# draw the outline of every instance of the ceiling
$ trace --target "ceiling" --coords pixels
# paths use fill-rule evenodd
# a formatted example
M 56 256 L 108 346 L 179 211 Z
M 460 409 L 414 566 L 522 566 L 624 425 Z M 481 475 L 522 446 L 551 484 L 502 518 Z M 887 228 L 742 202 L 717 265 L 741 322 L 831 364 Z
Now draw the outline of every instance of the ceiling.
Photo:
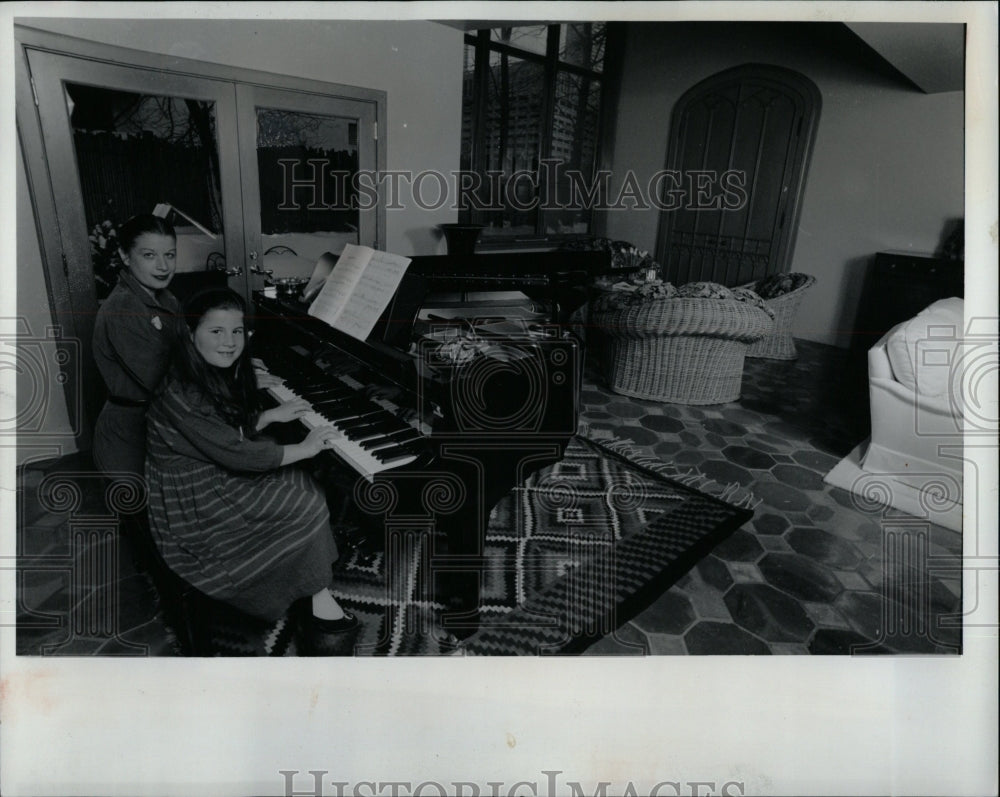
M 881 57 L 926 94 L 962 90 L 964 86 L 965 25 L 960 24 L 898 23 L 846 23 L 847 27 Z
M 964 83 L 965 25 L 955 23 L 929 23 L 876 22 L 872 23 L 842 23 L 843 28 L 851 32 L 877 56 L 925 94 L 963 90 Z M 555 20 L 536 20 L 527 21 L 507 20 L 442 20 L 441 24 L 463 30 L 524 25 L 555 24 Z

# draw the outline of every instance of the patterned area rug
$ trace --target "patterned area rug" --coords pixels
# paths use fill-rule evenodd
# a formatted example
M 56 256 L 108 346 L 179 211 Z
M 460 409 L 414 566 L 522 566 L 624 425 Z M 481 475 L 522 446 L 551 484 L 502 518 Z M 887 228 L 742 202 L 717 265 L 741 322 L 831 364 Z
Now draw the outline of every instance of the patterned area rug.
M 410 656 L 421 655 L 535 655 L 574 652 L 609 634 L 664 591 L 752 515 L 753 497 L 735 485 L 719 486 L 694 471 L 680 471 L 668 463 L 639 457 L 628 443 L 611 439 L 597 441 L 578 436 L 569 442 L 564 459 L 538 472 L 500 501 L 491 514 L 483 552 L 485 564 L 480 587 L 480 627 L 460 642 L 449 629 L 455 620 L 435 598 L 434 579 L 447 575 L 441 566 L 442 540 L 420 529 L 395 534 L 374 550 L 346 514 L 333 521 L 341 556 L 334 568 L 333 590 L 341 603 L 360 617 L 361 625 L 354 655 Z M 197 594 L 179 599 L 185 605 L 179 615 L 198 618 L 189 643 L 176 645 L 180 653 L 223 656 L 297 656 L 292 616 L 268 625 Z M 176 631 L 182 627 L 166 618 Z
M 480 592 L 481 629 L 460 643 L 447 631 L 449 619 L 432 595 L 438 544 L 425 533 L 415 532 L 388 540 L 385 551 L 368 552 L 362 547 L 348 551 L 335 568 L 334 591 L 340 601 L 358 615 L 362 623 L 356 655 L 536 655 L 544 653 L 571 653 L 605 635 L 675 581 L 725 537 L 748 520 L 753 513 L 659 474 L 652 463 L 639 465 L 606 446 L 578 437 L 570 442 L 563 460 L 537 473 L 501 501 L 492 513 L 483 552 L 486 564 Z

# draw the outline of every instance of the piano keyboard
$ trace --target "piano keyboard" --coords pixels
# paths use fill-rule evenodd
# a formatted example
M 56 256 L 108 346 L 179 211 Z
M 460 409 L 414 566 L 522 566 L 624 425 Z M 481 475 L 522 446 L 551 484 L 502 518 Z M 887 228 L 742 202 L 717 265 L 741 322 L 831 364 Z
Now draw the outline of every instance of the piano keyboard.
M 311 411 L 299 418 L 309 430 L 322 426 L 332 426 L 338 433 L 333 442 L 331 450 L 358 473 L 370 481 L 379 473 L 401 467 L 415 461 L 422 450 L 423 438 L 419 432 L 396 415 L 397 407 L 386 400 L 369 398 L 362 394 L 365 386 L 348 375 L 338 375 L 319 380 L 298 382 L 291 377 L 292 388 L 286 384 L 268 388 L 267 392 L 279 402 L 302 398 L 312 406 Z

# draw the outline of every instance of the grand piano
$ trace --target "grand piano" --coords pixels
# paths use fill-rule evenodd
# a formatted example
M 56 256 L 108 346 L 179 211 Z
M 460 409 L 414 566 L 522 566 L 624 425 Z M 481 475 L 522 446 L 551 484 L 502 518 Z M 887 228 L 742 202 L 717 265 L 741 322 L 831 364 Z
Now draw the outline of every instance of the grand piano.
M 387 556 L 394 555 L 401 537 L 415 532 L 432 534 L 431 562 L 433 598 L 446 608 L 441 617 L 442 629 L 460 639 L 476 631 L 484 538 L 491 510 L 502 497 L 537 470 L 560 460 L 577 427 L 582 358 L 581 342 L 560 322 L 583 300 L 591 276 L 609 267 L 604 253 L 536 253 L 532 254 L 414 257 L 392 302 L 366 341 L 357 340 L 308 315 L 308 306 L 296 297 L 255 294 L 255 353 L 285 385 L 271 391 L 273 401 L 302 397 L 314 408 L 298 428 L 285 431 L 300 438 L 312 426 L 333 423 L 342 434 L 322 471 L 333 474 L 329 489 L 351 492 L 355 505 Z M 443 291 L 466 295 L 498 290 L 521 291 L 546 312 L 508 315 L 505 308 L 477 302 L 445 319 L 420 310 Z

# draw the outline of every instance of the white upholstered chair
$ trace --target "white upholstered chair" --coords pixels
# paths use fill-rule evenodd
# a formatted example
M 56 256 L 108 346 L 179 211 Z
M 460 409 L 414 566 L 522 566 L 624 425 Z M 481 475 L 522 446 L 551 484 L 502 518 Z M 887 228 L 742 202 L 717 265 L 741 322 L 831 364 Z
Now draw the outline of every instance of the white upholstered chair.
M 865 472 L 892 475 L 895 480 L 913 489 L 921 502 L 962 504 L 962 367 L 963 299 L 950 298 L 935 302 L 913 318 L 896 326 L 869 350 L 868 356 L 872 435 L 861 465 Z

